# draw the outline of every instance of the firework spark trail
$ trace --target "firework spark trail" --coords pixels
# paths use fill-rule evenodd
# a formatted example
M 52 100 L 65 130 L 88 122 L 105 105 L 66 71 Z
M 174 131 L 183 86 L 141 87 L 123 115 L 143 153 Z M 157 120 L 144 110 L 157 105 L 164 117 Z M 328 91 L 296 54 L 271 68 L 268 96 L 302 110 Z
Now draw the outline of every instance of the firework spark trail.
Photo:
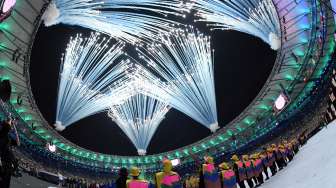
M 241 0 L 233 1 L 211 0 L 191 0 L 187 3 L 189 8 L 196 10 L 197 21 L 203 22 L 207 22 L 209 26 L 213 29 L 231 30 L 235 30 L 253 35 L 261 39 L 270 45 L 272 49 L 276 50 L 280 48 L 281 44 L 280 36 L 281 32 L 279 20 L 276 9 L 272 1 L 273 0 Z
M 117 89 L 112 90 L 109 88 L 122 85 L 122 82 L 126 81 L 125 71 L 129 68 L 129 62 L 121 58 L 124 54 L 123 49 L 125 45 L 123 42 L 117 42 L 111 48 L 110 43 L 111 38 L 100 37 L 98 33 L 93 33 L 87 38 L 83 38 L 80 34 L 70 40 L 63 58 L 62 59 L 59 81 L 57 102 L 56 127 L 60 130 L 64 129 L 67 126 L 83 118 L 108 109 L 110 103 L 116 102 L 123 96 L 117 93 Z
M 217 113 L 214 80 L 214 69 L 212 52 L 210 44 L 210 38 L 189 27 L 189 30 L 176 29 L 167 34 L 160 35 L 161 41 L 158 43 L 154 43 L 149 46 L 145 45 L 138 46 L 137 49 L 140 58 L 147 62 L 147 65 L 152 72 L 147 71 L 144 67 L 137 69 L 142 69 L 143 75 L 143 79 L 154 80 L 151 85 L 157 85 L 155 90 L 153 90 L 153 95 L 167 96 L 170 106 L 184 113 L 205 126 L 214 132 L 219 128 L 217 120 Z M 154 79 L 157 74 L 161 81 Z
M 102 0 L 98 1 L 92 0 L 55 0 L 51 2 L 43 16 L 44 23 L 46 26 L 50 26 L 61 23 L 71 25 L 75 25 L 87 28 L 107 34 L 115 38 L 131 43 L 135 43 L 141 41 L 151 41 L 160 33 L 169 31 L 179 23 L 166 18 L 139 13 L 134 12 L 134 10 L 143 10 L 158 13 L 167 16 L 167 15 L 184 16 L 184 12 L 189 10 L 178 0 L 160 1 L 162 0 L 136 0 L 124 1 Z
M 133 94 L 123 100 L 123 102 L 116 105 L 111 105 L 108 114 L 111 119 L 116 122 L 118 126 L 119 126 L 132 142 L 137 149 L 139 155 L 145 155 L 148 146 L 156 130 L 170 108 L 166 100 L 160 101 L 146 94 L 147 92 L 143 92 L 146 87 L 142 87 L 143 84 L 136 82 L 132 82 L 124 83 L 128 85 L 127 90 L 129 89 L 133 91 Z M 152 85 L 148 85 L 149 89 Z
M 130 9 L 141 10 L 145 10 L 158 13 L 166 16 L 169 15 L 173 15 L 181 17 L 185 17 L 186 13 L 190 12 L 190 7 L 187 7 L 187 6 L 183 1 L 179 0 L 132 0 L 128 1 L 122 0 L 101 0 L 103 3 L 103 8 L 119 8 Z

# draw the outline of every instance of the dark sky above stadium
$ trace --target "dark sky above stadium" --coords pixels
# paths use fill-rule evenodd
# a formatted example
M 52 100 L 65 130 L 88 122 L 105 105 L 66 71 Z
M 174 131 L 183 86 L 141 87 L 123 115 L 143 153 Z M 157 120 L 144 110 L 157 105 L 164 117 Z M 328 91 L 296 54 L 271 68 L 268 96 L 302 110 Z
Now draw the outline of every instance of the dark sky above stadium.
M 256 96 L 266 81 L 272 69 L 276 56 L 276 52 L 271 50 L 268 45 L 264 43 L 259 39 L 243 33 L 232 31 L 209 31 L 203 28 L 203 31 L 209 33 L 212 37 L 212 46 L 215 50 L 215 72 L 216 94 L 219 125 L 223 126 L 232 120 L 243 111 Z M 66 45 L 70 37 L 74 36 L 78 33 L 88 36 L 92 31 L 78 27 L 62 25 L 46 28 L 42 25 L 37 34 L 32 53 L 30 72 L 32 89 L 37 104 L 45 118 L 50 124 L 54 124 L 56 112 L 57 90 L 60 59 L 65 50 Z M 137 153 L 135 148 L 120 128 L 107 117 L 106 113 L 102 113 L 84 119 L 72 125 L 61 133 L 64 137 L 76 144 L 87 149 L 108 154 L 129 155 L 136 155 Z M 151 142 L 148 148 L 148 154 L 158 153 L 167 151 L 190 144 L 203 138 L 210 135 L 210 131 L 206 128 L 180 112 L 172 109 L 160 125 Z

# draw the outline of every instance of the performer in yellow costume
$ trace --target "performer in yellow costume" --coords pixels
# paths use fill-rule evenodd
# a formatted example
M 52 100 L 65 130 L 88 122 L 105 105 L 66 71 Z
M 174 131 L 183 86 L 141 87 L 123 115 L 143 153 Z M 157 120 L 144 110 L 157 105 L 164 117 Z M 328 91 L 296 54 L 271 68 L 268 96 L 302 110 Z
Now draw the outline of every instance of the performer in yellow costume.
M 140 180 L 139 178 L 140 172 L 139 168 L 135 167 L 132 167 L 130 170 L 130 176 L 132 176 L 132 179 L 131 180 L 127 180 L 126 185 L 127 188 L 149 188 L 149 182 L 145 180 Z
M 155 177 L 156 179 L 156 184 L 157 188 L 182 188 L 181 179 L 177 172 L 172 171 L 172 162 L 168 159 L 164 159 L 163 162 L 163 172 L 156 173 Z
M 222 183 L 222 188 L 237 188 L 237 183 L 236 176 L 234 170 L 230 167 L 228 163 L 223 162 L 223 163 L 220 164 L 219 167 L 221 169 Z
M 203 159 L 205 159 L 205 164 L 202 165 L 202 173 L 200 177 L 201 178 L 203 178 L 204 186 L 204 188 L 220 188 L 221 186 L 221 182 L 219 174 L 218 169 L 216 169 L 214 165 L 214 161 L 212 157 L 208 156 L 207 156 Z

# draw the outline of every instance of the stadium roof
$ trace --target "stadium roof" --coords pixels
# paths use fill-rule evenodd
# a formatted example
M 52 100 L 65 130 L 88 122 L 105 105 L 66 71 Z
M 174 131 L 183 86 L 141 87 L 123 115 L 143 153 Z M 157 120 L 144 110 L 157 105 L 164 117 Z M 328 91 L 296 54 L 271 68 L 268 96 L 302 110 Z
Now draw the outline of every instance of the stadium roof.
M 329 10 L 317 0 L 308 1 L 286 0 L 275 0 L 282 30 L 281 40 L 282 45 L 278 52 L 274 68 L 263 88 L 258 95 L 244 111 L 232 121 L 214 134 L 191 145 L 168 152 L 149 156 L 118 156 L 101 154 L 84 149 L 68 141 L 51 128 L 41 114 L 36 104 L 31 91 L 29 76 L 30 56 L 35 36 L 41 22 L 41 16 L 48 5 L 48 1 L 38 0 L 19 0 L 11 16 L 0 24 L 0 59 L 1 79 L 9 79 L 12 84 L 12 94 L 11 103 L 19 115 L 26 122 L 27 128 L 23 131 L 31 139 L 39 143 L 52 142 L 58 147 L 58 152 L 72 160 L 85 162 L 93 161 L 102 166 L 114 164 L 126 166 L 134 164 L 141 164 L 149 167 L 161 160 L 166 156 L 170 159 L 187 157 L 193 153 L 199 153 L 213 147 L 226 151 L 231 149 L 232 136 L 239 140 L 238 147 L 265 134 L 277 126 L 276 120 L 285 118 L 287 113 L 296 108 L 311 91 L 326 66 L 335 47 L 334 35 L 335 25 L 334 18 Z M 274 102 L 282 92 L 291 100 L 284 110 L 278 113 L 274 113 Z M 22 105 L 17 104 L 17 96 L 22 96 L 23 100 Z M 28 126 L 34 123 L 35 130 Z

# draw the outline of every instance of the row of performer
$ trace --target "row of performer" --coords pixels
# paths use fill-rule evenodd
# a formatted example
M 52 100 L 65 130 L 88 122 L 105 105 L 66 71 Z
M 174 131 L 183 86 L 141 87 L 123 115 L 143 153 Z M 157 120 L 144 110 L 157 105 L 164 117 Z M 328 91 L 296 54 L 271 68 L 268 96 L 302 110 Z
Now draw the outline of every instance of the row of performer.
M 163 160 L 163 171 L 155 174 L 155 187 L 160 188 L 238 188 L 236 187 L 244 188 L 248 187 L 251 188 L 260 186 L 261 184 L 287 165 L 293 158 L 295 154 L 299 151 L 299 147 L 302 141 L 294 139 L 289 141 L 286 140 L 282 141 L 278 144 L 273 144 L 265 148 L 261 151 L 253 153 L 249 155 L 243 155 L 239 156 L 235 154 L 231 157 L 231 161 L 227 162 L 223 162 L 216 166 L 213 157 L 209 156 L 204 156 L 204 164 L 201 165 L 199 177 L 193 176 L 188 177 L 183 181 L 177 172 L 172 171 L 172 164 L 170 160 L 166 159 Z M 146 180 L 139 178 L 140 174 L 140 169 L 136 167 L 132 167 L 130 170 L 131 179 L 126 180 L 126 188 L 149 188 L 153 186 Z

